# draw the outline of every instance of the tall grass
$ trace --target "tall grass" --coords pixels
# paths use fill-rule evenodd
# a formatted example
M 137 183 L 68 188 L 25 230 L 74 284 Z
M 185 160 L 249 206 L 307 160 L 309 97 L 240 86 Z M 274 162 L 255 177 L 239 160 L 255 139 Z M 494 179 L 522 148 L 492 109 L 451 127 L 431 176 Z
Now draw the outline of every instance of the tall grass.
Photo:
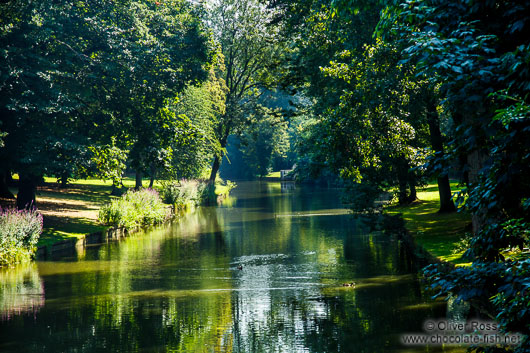
M 4 209 L 0 208 L 0 266 L 11 265 L 17 263 L 25 262 L 31 259 L 35 253 L 38 240 L 43 228 L 43 219 L 41 214 L 34 210 L 23 210 L 19 211 L 15 209 L 11 208 Z
M 137 191 L 133 190 L 129 191 L 117 199 L 113 199 L 110 203 L 105 205 L 100 209 L 98 218 L 101 223 L 117 227 L 123 227 L 127 229 L 131 229 L 163 223 L 168 216 L 168 212 L 157 191 L 150 189 L 141 189 Z

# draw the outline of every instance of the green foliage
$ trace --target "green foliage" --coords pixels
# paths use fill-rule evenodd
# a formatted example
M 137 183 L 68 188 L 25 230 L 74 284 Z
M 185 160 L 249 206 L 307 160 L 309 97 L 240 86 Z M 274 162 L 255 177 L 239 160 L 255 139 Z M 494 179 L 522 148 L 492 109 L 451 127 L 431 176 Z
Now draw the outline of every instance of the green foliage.
M 184 209 L 201 205 L 215 205 L 219 196 L 228 196 L 229 192 L 236 187 L 235 183 L 230 181 L 226 181 L 223 186 L 221 179 L 215 185 L 207 182 L 196 180 L 189 180 L 183 179 L 178 182 L 176 181 L 163 181 L 161 192 L 164 203 L 173 205 L 177 210 Z M 222 195 L 217 192 L 218 187 L 223 189 Z
M 187 180 L 183 179 L 178 182 L 174 181 L 163 181 L 161 191 L 163 202 L 167 204 L 174 205 L 175 209 L 184 209 L 197 206 L 202 203 L 203 191 L 206 187 L 206 183 L 195 180 Z
M 110 2 L 96 1 L 56 2 L 49 3 L 12 1 L 0 4 L 0 36 L 2 63 L 0 67 L 0 119 L 2 131 L 7 133 L 0 156 L 10 170 L 26 175 L 29 180 L 44 174 L 55 175 L 65 180 L 69 177 L 84 177 L 91 172 L 89 146 L 99 150 L 111 145 L 123 151 L 129 151 L 129 161 L 136 169 L 154 171 L 168 167 L 172 154 L 172 142 L 176 140 L 185 145 L 195 135 L 178 115 L 166 114 L 167 106 L 186 86 L 206 79 L 214 54 L 212 41 L 201 20 L 196 6 L 182 0 L 169 0 L 159 4 L 150 1 L 132 0 Z M 119 168 L 111 173 L 108 162 L 103 174 L 112 173 L 115 181 L 119 176 Z
M 525 179 L 529 172 L 530 143 L 529 110 L 530 77 L 527 69 L 522 69 L 528 63 L 529 51 L 525 34 L 528 25 L 529 3 L 521 2 L 516 4 L 499 1 L 476 2 L 444 1 L 425 2 L 405 2 L 386 11 L 385 24 L 392 24 L 393 34 L 399 36 L 406 46 L 403 61 L 415 63 L 422 74 L 441 85 L 441 94 L 445 97 L 455 129 L 454 139 L 451 143 L 451 153 L 448 158 L 467 161 L 463 167 L 467 172 L 467 188 L 457 198 L 458 206 L 473 213 L 473 232 L 467 253 L 475 262 L 468 268 L 449 272 L 433 267 L 426 270 L 426 275 L 442 295 L 451 292 L 463 299 L 488 299 L 504 331 L 519 331 L 526 336 L 521 345 L 513 348 L 514 352 L 526 352 L 530 346 L 527 306 L 528 253 L 520 251 L 530 245 L 528 235 L 530 183 Z M 488 352 L 497 351 L 494 346 L 478 350 Z
M 425 105 L 418 96 L 426 89 L 425 85 L 413 76 L 411 67 L 399 65 L 399 52 L 395 45 L 378 40 L 373 45 L 365 46 L 363 52 L 355 54 L 344 50 L 337 59 L 321 70 L 332 79 L 343 81 L 344 87 L 337 106 L 329 106 L 323 113 L 319 128 L 322 142 L 315 148 L 322 154 L 332 168 L 339 171 L 342 178 L 355 183 L 367 182 L 365 189 L 371 188 L 376 192 L 389 187 L 399 187 L 399 198 L 401 203 L 406 203 L 408 199 L 406 187 L 410 184 L 415 187 L 422 176 L 419 167 L 424 161 L 426 142 Z M 370 203 L 363 202 L 367 208 L 371 208 Z M 361 203 L 357 203 L 356 210 L 360 207 Z
M 180 188 L 179 190 L 180 185 L 178 182 L 174 181 L 162 181 L 162 187 L 160 191 L 162 199 L 163 202 L 171 205 L 176 204 L 180 194 Z
M 278 71 L 281 67 L 280 63 L 287 49 L 284 38 L 278 35 L 280 27 L 272 22 L 275 12 L 260 1 L 252 0 L 216 0 L 208 3 L 208 20 L 212 28 L 214 36 L 219 43 L 224 57 L 225 68 L 220 72 L 228 90 L 225 96 L 225 112 L 220 115 L 214 128 L 215 135 L 221 148 L 215 159 L 209 182 L 214 183 L 230 134 L 241 134 L 249 124 L 249 117 L 259 104 L 258 99 L 265 89 L 273 89 L 277 87 L 279 78 Z
M 379 11 L 383 3 L 379 1 L 365 1 L 361 2 L 339 1 L 320 2 L 307 0 L 293 2 L 275 1 L 284 12 L 285 33 L 293 37 L 297 50 L 292 53 L 290 71 L 285 77 L 306 100 L 301 106 L 301 114 L 308 116 L 311 123 L 300 125 L 300 137 L 294 138 L 298 147 L 299 157 L 296 164 L 301 177 L 338 174 L 350 183 L 367 183 L 366 188 L 372 187 L 377 190 L 395 186 L 400 188 L 399 199 L 404 203 L 414 199 L 416 185 L 420 184 L 424 169 L 418 168 L 424 161 L 428 144 L 427 103 L 433 94 L 433 88 L 429 86 L 427 81 L 414 76 L 414 66 L 401 64 L 400 47 L 394 40 L 384 41 L 373 36 L 379 17 Z
M 41 214 L 34 210 L 25 210 L 19 211 L 12 209 L 4 209 L 0 208 L 0 266 L 12 265 L 18 263 L 27 261 L 31 259 L 35 253 L 38 240 L 43 228 L 43 219 Z
M 360 183 L 347 183 L 346 188 L 347 192 L 344 198 L 343 202 L 356 213 L 361 213 L 366 212 L 371 213 L 380 211 L 382 205 L 374 203 L 386 191 L 366 181 Z
M 89 149 L 92 153 L 91 161 L 94 165 L 96 169 L 96 175 L 104 180 L 110 179 L 115 187 L 121 184 L 123 172 L 124 172 L 126 167 L 125 162 L 127 159 L 127 152 L 122 150 L 115 146 L 114 139 L 112 145 L 98 146 L 90 146 Z
M 200 19 L 194 14 L 192 6 L 183 0 L 166 1 L 158 5 L 143 2 L 135 3 L 128 9 L 130 18 L 125 20 L 122 26 L 132 33 L 125 55 L 128 64 L 111 73 L 117 79 L 112 84 L 115 92 L 110 103 L 119 112 L 110 127 L 119 138 L 120 142 L 130 147 L 129 163 L 138 172 L 147 172 L 153 176 L 160 171 L 167 171 L 175 154 L 185 149 L 188 144 L 197 138 L 197 132 L 188 118 L 169 109 L 174 99 L 187 85 L 199 83 L 207 78 L 209 66 L 213 58 L 214 52 L 208 34 L 204 31 Z M 128 89 L 131 83 L 135 89 Z
M 309 112 L 299 114 L 296 118 L 296 121 L 292 125 L 295 131 L 290 136 L 297 154 L 296 165 L 296 169 L 298 177 L 301 181 L 324 179 L 332 179 L 337 178 L 337 174 L 332 171 L 329 160 L 323 151 L 323 147 L 326 141 L 325 128 L 322 119 L 318 119 Z
M 272 165 L 275 158 L 285 157 L 289 147 L 288 124 L 282 116 L 280 111 L 269 109 L 262 106 L 256 109 L 250 117 L 250 125 L 241 135 L 241 147 L 246 168 L 245 176 L 250 178 L 257 176 L 262 177 L 268 174 L 271 170 Z
M 529 345 L 530 315 L 528 304 L 530 300 L 530 259 L 519 261 L 508 261 L 500 263 L 476 262 L 470 267 L 457 268 L 450 272 L 440 276 L 441 269 L 439 265 L 430 265 L 424 269 L 424 274 L 431 284 L 432 288 L 438 291 L 435 297 L 450 293 L 454 293 L 461 300 L 475 300 L 482 301 L 488 297 L 493 307 L 502 331 L 522 334 L 521 343 L 510 351 L 517 352 L 526 352 Z M 495 347 L 475 348 L 481 352 L 496 352 Z
M 127 229 L 131 229 L 159 224 L 166 220 L 168 216 L 167 209 L 163 203 L 157 191 L 150 189 L 141 189 L 137 191 L 130 190 L 119 198 L 111 200 L 111 202 L 101 207 L 98 218 L 101 223 L 116 227 L 123 227 Z
M 185 141 L 175 139 L 172 145 L 173 153 L 171 165 L 175 173 L 174 178 L 199 178 L 210 168 L 212 155 L 217 155 L 221 153 L 221 147 L 215 132 L 218 120 L 225 112 L 225 101 L 227 88 L 223 80 L 216 71 L 223 69 L 222 57 L 220 53 L 216 67 L 211 68 L 207 81 L 200 85 L 188 86 L 182 93 L 179 98 L 171 107 L 179 116 L 185 115 L 190 121 L 190 127 L 194 132 L 194 137 Z

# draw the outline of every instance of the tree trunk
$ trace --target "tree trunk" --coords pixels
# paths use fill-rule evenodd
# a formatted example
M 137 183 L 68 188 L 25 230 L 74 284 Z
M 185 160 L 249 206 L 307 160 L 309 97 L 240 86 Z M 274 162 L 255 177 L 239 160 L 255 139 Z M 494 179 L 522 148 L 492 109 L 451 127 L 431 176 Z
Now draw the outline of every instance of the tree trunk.
M 220 167 L 220 159 L 221 157 L 217 155 L 216 155 L 213 163 L 211 173 L 209 179 L 209 183 L 214 185 L 216 177 L 218 171 Z
M 428 103 L 427 119 L 430 135 L 431 145 L 438 158 L 442 158 L 444 154 L 443 140 L 439 123 L 439 117 L 436 108 L 436 104 L 434 98 Z M 453 212 L 457 210 L 451 198 L 452 196 L 448 175 L 448 173 L 444 173 L 437 178 L 438 187 L 440 203 L 440 207 L 439 212 Z
M 26 209 L 32 209 L 36 208 L 36 199 L 35 201 L 36 188 L 35 177 L 30 174 L 20 174 L 20 176 L 18 188 L 17 201 L 16 203 L 19 210 Z
M 453 212 L 457 210 L 451 198 L 452 194 L 448 174 L 437 178 L 438 187 L 440 198 L 440 206 L 439 213 Z
M 222 152 L 220 155 L 216 155 L 213 163 L 211 173 L 209 179 L 209 184 L 214 184 L 215 182 L 216 177 L 220 167 L 223 156 Z M 226 149 L 228 136 L 226 133 L 220 140 L 220 145 L 222 149 Z
M 410 171 L 412 172 L 409 172 L 409 177 L 408 182 L 409 184 L 410 194 L 408 197 L 408 202 L 411 203 L 417 200 L 418 200 L 417 195 L 416 182 L 416 178 L 414 172 Z
M 469 176 L 469 180 L 471 187 L 476 187 L 476 182 L 479 182 L 480 172 L 484 165 L 488 157 L 482 150 L 474 150 L 468 154 Z M 472 214 L 472 223 L 473 233 L 476 234 L 483 228 L 486 222 L 485 216 L 485 212 L 482 210 Z
M 470 187 L 469 182 L 469 174 L 467 160 L 467 156 L 464 154 L 460 153 L 458 157 L 459 165 L 461 172 L 461 182 L 468 188 Z
M 8 188 L 8 175 L 10 178 L 11 174 L 8 170 L 0 170 L 0 197 L 3 198 L 13 199 L 15 198 Z
M 474 188 L 479 180 L 481 170 L 485 164 L 488 157 L 487 151 L 481 148 L 467 152 L 467 156 L 459 158 L 462 165 L 464 163 L 464 173 L 463 177 L 469 192 Z M 455 106 L 452 110 L 453 120 L 455 120 L 456 126 L 465 127 L 470 127 L 475 131 L 471 132 L 477 137 L 482 135 L 476 130 L 481 128 L 479 127 L 476 122 L 482 114 L 489 114 L 484 106 L 481 105 L 477 107 L 469 107 Z M 475 235 L 483 228 L 486 223 L 486 218 L 483 210 L 472 214 L 472 231 Z M 476 146 L 486 146 L 485 140 L 480 143 L 475 143 Z
M 156 169 L 155 167 L 151 167 L 150 177 L 149 188 L 153 188 L 155 177 L 156 179 Z
M 407 168 L 408 170 L 406 163 L 402 163 L 404 162 L 399 160 L 397 168 L 398 188 L 399 186 L 398 200 L 399 204 L 403 205 L 408 203 L 407 190 L 407 183 L 408 185 L 407 178 Z
M 135 179 L 135 189 L 139 189 L 142 188 L 142 175 L 141 171 L 137 170 L 136 172 Z
M 68 175 L 67 173 L 63 173 L 60 178 L 60 188 L 66 188 L 67 186 L 68 179 Z

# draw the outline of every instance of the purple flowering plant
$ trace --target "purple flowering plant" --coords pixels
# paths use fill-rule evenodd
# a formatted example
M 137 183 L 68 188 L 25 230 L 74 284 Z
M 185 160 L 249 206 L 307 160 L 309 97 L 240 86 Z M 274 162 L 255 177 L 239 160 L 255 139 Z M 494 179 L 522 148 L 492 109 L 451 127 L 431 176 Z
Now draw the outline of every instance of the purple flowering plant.
M 43 219 L 42 215 L 34 209 L 30 210 L 18 210 L 14 208 L 0 208 L 0 266 L 4 266 L 27 261 L 31 259 L 35 253 L 36 249 L 36 245 L 43 229 Z

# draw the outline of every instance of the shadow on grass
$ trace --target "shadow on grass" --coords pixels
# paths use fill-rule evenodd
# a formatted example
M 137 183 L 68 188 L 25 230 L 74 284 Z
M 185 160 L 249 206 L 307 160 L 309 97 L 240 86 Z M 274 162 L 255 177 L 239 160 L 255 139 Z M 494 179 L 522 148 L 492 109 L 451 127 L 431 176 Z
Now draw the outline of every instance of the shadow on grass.
M 469 214 L 463 213 L 438 213 L 439 205 L 438 200 L 431 201 L 422 201 L 406 206 L 395 206 L 387 209 L 387 213 L 392 215 L 401 214 L 405 222 L 406 228 L 410 231 L 417 243 L 423 247 L 431 254 L 443 260 L 452 262 L 456 264 L 468 262 L 468 260 L 462 258 L 462 253 L 455 254 L 454 250 L 465 234 L 466 228 L 469 224 L 471 219 Z M 438 191 L 435 186 L 434 190 Z
M 67 218 L 55 216 L 44 216 L 44 230 L 39 239 L 38 246 L 47 246 L 63 240 L 82 237 L 87 234 L 93 233 L 105 230 L 105 226 L 97 224 L 92 220 L 85 218 Z
M 418 188 L 420 189 L 420 192 L 438 192 L 438 185 L 436 184 L 430 184 L 425 187 Z M 460 190 L 462 186 L 457 182 L 452 181 L 451 183 L 450 181 L 450 185 L 452 192 L 456 192 Z
M 48 184 L 38 188 L 38 196 L 62 200 L 70 200 L 86 202 L 98 204 L 102 204 L 108 201 L 110 197 L 110 193 L 113 188 L 109 185 L 86 185 L 78 184 L 70 185 L 66 188 L 62 189 L 52 184 Z

